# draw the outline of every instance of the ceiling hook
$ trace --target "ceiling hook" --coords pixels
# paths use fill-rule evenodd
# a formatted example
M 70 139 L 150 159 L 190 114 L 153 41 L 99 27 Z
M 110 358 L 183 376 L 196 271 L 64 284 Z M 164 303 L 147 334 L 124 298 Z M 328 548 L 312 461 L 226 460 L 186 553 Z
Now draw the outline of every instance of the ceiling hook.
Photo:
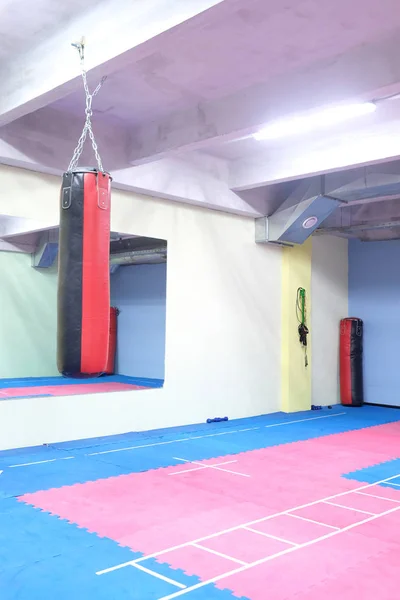
M 77 49 L 79 53 L 80 59 L 82 62 L 84 59 L 84 53 L 85 43 L 85 39 L 86 38 L 82 37 L 80 42 L 73 42 L 71 45 Z

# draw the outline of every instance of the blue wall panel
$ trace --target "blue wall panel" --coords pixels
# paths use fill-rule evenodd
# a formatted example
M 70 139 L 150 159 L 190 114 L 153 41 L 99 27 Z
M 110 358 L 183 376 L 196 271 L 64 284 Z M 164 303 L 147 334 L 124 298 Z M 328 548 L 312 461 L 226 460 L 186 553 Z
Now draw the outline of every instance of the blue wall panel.
M 365 402 L 400 406 L 400 370 L 399 366 L 400 346 L 400 240 L 363 243 L 357 240 L 351 240 L 349 244 L 349 307 L 350 315 L 362 318 L 365 324 L 364 335 L 364 364 Z
M 165 339 L 166 303 L 166 264 L 122 266 L 111 277 L 111 301 L 113 306 L 117 306 L 121 312 L 118 318 L 117 364 L 117 373 L 124 375 L 164 380 Z

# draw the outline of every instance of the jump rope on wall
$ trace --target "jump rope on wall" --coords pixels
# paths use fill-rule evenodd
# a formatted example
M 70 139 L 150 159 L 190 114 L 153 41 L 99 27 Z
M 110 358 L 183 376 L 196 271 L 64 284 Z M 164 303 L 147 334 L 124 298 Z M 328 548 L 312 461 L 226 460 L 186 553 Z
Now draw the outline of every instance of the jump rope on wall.
M 303 346 L 305 355 L 305 367 L 309 366 L 308 365 L 307 344 L 307 337 L 309 333 L 309 330 L 306 323 L 306 292 L 304 288 L 299 287 L 297 291 L 296 300 L 296 314 L 299 325 L 298 326 L 298 332 L 300 344 Z

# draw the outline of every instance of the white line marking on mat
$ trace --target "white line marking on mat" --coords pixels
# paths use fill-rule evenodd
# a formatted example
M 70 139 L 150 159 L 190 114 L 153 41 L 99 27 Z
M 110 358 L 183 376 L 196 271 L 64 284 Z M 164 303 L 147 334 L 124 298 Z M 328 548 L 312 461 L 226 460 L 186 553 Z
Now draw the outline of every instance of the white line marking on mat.
M 201 466 L 203 467 L 198 467 L 191 469 L 186 469 L 184 470 L 171 473 L 167 474 L 170 476 L 173 476 L 183 474 L 197 471 L 206 469 L 207 467 L 205 466 Z
M 153 443 L 134 446 L 122 448 L 118 448 L 104 451 L 89 453 L 85 455 L 89 456 L 102 455 L 104 454 L 120 452 L 143 448 L 153 447 L 163 445 L 188 441 L 195 439 L 200 439 L 204 438 L 230 434 L 239 432 L 238 430 L 234 430 L 213 434 L 209 434 L 202 436 L 190 437 Z
M 194 436 L 178 439 L 139 445 L 121 448 L 117 448 L 103 451 L 89 453 L 85 456 L 91 456 L 128 451 L 132 450 L 176 443 L 219 436 L 233 434 L 245 431 L 256 430 L 261 429 L 261 427 L 267 428 L 288 425 L 296 423 L 336 417 L 347 414 L 346 411 L 334 414 L 295 420 L 288 421 L 250 428 L 236 430 L 232 430 L 198 436 Z
M 198 465 L 201 467 L 214 469 L 228 473 L 246 477 L 250 477 L 250 475 L 237 472 L 226 469 L 224 469 L 217 465 L 205 465 L 202 463 L 194 461 L 189 461 L 191 460 L 176 457 L 172 457 L 176 460 L 182 461 L 186 463 L 195 464 L 193 465 Z M 231 462 L 237 462 L 237 460 L 232 460 L 234 461 L 228 461 Z
M 335 526 L 329 525 L 315 520 L 298 515 L 290 513 L 288 513 L 288 516 L 312 523 L 321 526 L 336 530 L 339 530 L 340 528 Z
M 167 548 L 133 560 L 96 572 L 96 575 L 102 575 L 125 567 L 129 565 L 162 555 L 194 544 L 200 543 L 206 540 L 250 526 L 272 519 L 279 516 L 286 515 L 315 523 L 330 528 L 334 530 L 328 536 L 342 531 L 341 529 L 328 525 L 307 519 L 298 515 L 294 515 L 292 511 L 300 510 L 320 503 L 324 501 L 333 499 L 362 490 L 368 489 L 380 484 L 385 483 L 395 478 L 399 477 L 399 474 L 392 477 L 377 481 L 371 484 L 366 484 L 357 488 L 338 493 L 328 497 L 320 499 L 276 513 L 245 523 L 240 524 L 202 537 L 195 540 L 191 540 L 175 546 Z M 378 515 L 368 518 L 367 521 L 360 521 L 354 525 L 358 525 L 389 513 L 387 511 Z M 389 512 L 400 509 L 400 506 L 390 510 Z M 303 546 L 301 545 L 295 547 L 298 548 Z
M 247 563 L 246 562 L 236 558 L 230 556 L 215 550 L 196 543 L 191 544 L 191 547 L 192 546 L 202 550 L 210 553 L 239 564 L 245 565 L 249 564 Z
M 374 495 L 376 494 L 371 494 L 364 492 L 355 492 L 356 494 L 374 498 L 382 500 L 391 502 L 400 503 L 400 500 L 396 500 L 391 498 L 388 498 L 384 496 Z
M 267 428 L 286 425 L 288 425 L 293 423 L 297 423 L 316 420 L 341 416 L 347 414 L 346 412 L 339 412 L 341 413 L 337 413 L 330 415 L 323 415 L 321 416 L 302 419 L 294 420 L 274 424 L 270 424 L 263 427 Z
M 12 465 L 9 466 L 9 468 L 13 468 L 29 466 L 34 465 L 49 463 L 54 462 L 61 460 L 67 460 L 75 458 L 72 456 L 68 456 L 70 457 L 64 457 L 51 459 L 40 461 L 38 461 L 27 463 Z
M 196 471 L 202 470 L 212 467 L 209 465 L 201 465 L 203 466 L 196 467 L 192 469 L 187 469 L 167 474 L 172 476 L 191 472 Z M 228 464 L 231 464 L 237 462 L 237 460 L 231 460 L 225 462 L 219 463 L 215 465 L 212 465 L 213 468 L 221 466 Z M 184 459 L 179 459 L 175 458 L 175 460 L 182 460 Z M 199 463 L 192 463 L 195 464 L 201 464 Z M 188 461 L 186 462 L 190 462 L 192 461 Z
M 352 507 L 343 505 L 341 504 L 328 501 L 324 501 L 324 503 L 329 505 L 341 508 L 348 510 L 365 514 L 372 515 L 378 514 L 379 513 L 375 513 L 368 511 L 367 511 Z
M 246 474 L 229 470 L 227 469 L 223 469 L 219 467 L 215 467 L 211 466 L 210 468 L 212 468 L 216 470 L 222 471 L 226 473 L 233 474 L 239 476 L 250 478 L 251 476 L 248 474 Z
M 169 578 L 156 572 L 146 568 L 141 565 L 134 563 L 131 566 L 136 568 L 151 575 L 155 577 L 171 584 L 184 590 L 187 586 Z
M 252 532 L 275 540 L 292 546 L 297 546 L 298 544 L 276 536 L 271 534 L 266 533 L 250 527 L 244 526 L 243 529 Z
M 262 429 L 261 428 L 259 425 L 258 427 L 254 427 L 241 429 L 237 430 L 237 432 L 244 432 L 249 431 Z
M 390 482 L 390 486 L 393 486 L 400 487 L 400 484 L 394 483 L 395 482 Z

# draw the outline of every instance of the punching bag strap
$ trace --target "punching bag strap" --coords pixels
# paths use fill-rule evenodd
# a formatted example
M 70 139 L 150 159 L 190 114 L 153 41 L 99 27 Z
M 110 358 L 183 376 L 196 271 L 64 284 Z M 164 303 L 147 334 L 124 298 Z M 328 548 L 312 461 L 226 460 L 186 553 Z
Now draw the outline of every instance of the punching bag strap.
M 63 183 L 61 193 L 62 193 L 61 204 L 61 208 L 65 210 L 71 208 L 72 196 L 72 173 L 63 173 Z
M 109 191 L 110 181 L 109 177 L 103 176 L 105 175 L 99 172 L 96 179 L 97 191 L 97 203 L 99 208 L 106 211 L 109 207 L 110 194 Z
M 74 152 L 67 171 L 70 172 L 77 168 L 80 157 L 88 134 L 92 143 L 92 146 L 96 159 L 99 172 L 104 172 L 102 162 L 92 128 L 91 118 L 93 113 L 92 110 L 92 103 L 93 99 L 97 94 L 106 79 L 104 76 L 91 94 L 87 82 L 87 74 L 84 63 L 84 39 L 79 43 L 73 43 L 72 45 L 77 48 L 80 58 L 81 72 L 86 99 L 86 106 L 85 110 L 86 118 L 82 133 Z

